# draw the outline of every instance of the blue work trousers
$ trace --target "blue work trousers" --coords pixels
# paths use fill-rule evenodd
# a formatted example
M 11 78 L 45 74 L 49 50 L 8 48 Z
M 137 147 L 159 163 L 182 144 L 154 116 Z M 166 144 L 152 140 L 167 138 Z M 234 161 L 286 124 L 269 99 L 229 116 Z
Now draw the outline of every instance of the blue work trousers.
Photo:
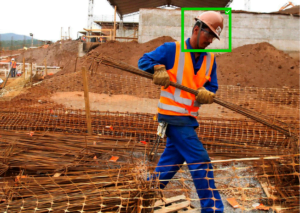
M 200 201 L 202 213 L 213 213 L 211 212 L 219 213 L 223 212 L 224 208 L 219 192 L 216 189 L 213 177 L 213 171 L 208 171 L 207 167 L 212 170 L 212 166 L 207 152 L 203 146 L 192 126 L 175 126 L 169 124 L 166 131 L 167 139 L 166 147 L 161 157 L 155 170 L 158 173 L 161 185 L 161 188 L 164 188 L 176 173 L 182 164 L 186 161 L 190 170 Z
M 11 68 L 11 77 L 16 77 L 16 68 Z

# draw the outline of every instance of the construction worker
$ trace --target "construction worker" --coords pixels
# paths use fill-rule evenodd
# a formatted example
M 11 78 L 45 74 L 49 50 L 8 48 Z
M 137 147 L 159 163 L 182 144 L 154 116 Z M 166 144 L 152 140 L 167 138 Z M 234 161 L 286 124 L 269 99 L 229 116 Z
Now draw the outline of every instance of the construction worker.
M 200 201 L 202 213 L 214 212 L 217 213 L 223 212 L 224 208 L 219 192 L 217 191 L 214 183 L 212 167 L 208 154 L 198 137 L 195 130 L 199 125 L 196 119 L 198 115 L 198 110 L 201 104 L 213 104 L 214 94 L 218 88 L 216 69 L 216 64 L 214 54 L 207 52 L 181 52 L 181 45 L 186 49 L 204 49 L 213 42 L 215 38 L 220 39 L 220 34 L 223 28 L 223 18 L 219 12 L 208 11 L 203 13 L 195 19 L 195 24 L 193 28 L 191 37 L 186 40 L 184 44 L 177 42 L 169 42 L 160 46 L 154 51 L 144 54 L 140 59 L 138 63 L 139 68 L 153 74 L 153 80 L 154 84 L 162 86 L 158 108 L 158 121 L 167 123 L 166 133 L 167 137 L 167 144 L 155 170 L 157 175 L 153 177 L 159 177 L 161 188 L 165 187 L 169 181 L 175 174 L 183 163 L 186 161 L 194 181 Z M 170 86 L 170 81 L 175 82 L 188 87 L 199 91 L 197 96 L 192 94 Z
M 11 75 L 11 77 L 16 77 L 16 69 L 17 63 L 16 63 L 14 58 L 13 57 L 10 64 L 11 70 L 10 69 Z

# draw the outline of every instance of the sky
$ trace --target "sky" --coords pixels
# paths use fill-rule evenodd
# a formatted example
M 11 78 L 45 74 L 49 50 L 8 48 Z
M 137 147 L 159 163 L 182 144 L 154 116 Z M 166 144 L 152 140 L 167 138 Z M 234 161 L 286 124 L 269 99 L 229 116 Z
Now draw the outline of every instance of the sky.
M 73 39 L 77 38 L 78 32 L 87 27 L 88 4 L 88 0 L 26 0 L 0 0 L 0 21 L 0 34 L 5 33 L 14 33 L 24 35 L 34 34 L 34 38 L 42 40 L 50 40 L 55 41 L 60 39 L 61 31 L 61 27 L 63 27 L 63 34 L 68 31 L 69 26 L 71 30 L 71 38 Z M 281 6 L 288 2 L 287 0 L 250 0 L 250 11 L 267 12 L 278 11 Z M 113 20 L 114 10 L 107 0 L 94 0 L 94 17 L 98 17 L 105 19 Z M 230 7 L 235 10 L 244 9 L 244 0 L 233 0 L 233 1 Z M 127 20 L 134 21 L 138 21 L 138 16 L 127 17 Z M 300 0 L 292 0 L 291 2 L 296 5 L 300 5 Z

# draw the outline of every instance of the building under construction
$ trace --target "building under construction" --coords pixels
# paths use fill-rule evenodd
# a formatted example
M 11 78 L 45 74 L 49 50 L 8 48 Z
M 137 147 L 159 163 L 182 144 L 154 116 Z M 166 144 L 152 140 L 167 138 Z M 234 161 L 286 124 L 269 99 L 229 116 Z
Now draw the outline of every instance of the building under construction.
M 138 69 L 138 61 L 144 54 L 152 51 L 166 42 L 173 42 L 181 39 L 181 8 L 208 7 L 230 8 L 230 0 L 179 1 L 133 1 L 107 0 L 115 10 L 114 16 L 119 16 L 121 21 L 93 18 L 93 0 L 89 0 L 89 27 L 83 27 L 82 35 L 86 37 L 86 41 L 67 39 L 27 50 L 1 51 L 0 66 L 1 75 L 0 112 L 0 208 L 3 212 L 123 212 L 185 213 L 203 212 L 188 164 L 176 165 L 179 170 L 163 190 L 159 179 L 151 178 L 166 145 L 166 136 L 157 143 L 157 129 L 158 123 L 157 108 L 161 88 L 153 83 L 151 74 Z M 197 119 L 199 126 L 195 132 L 210 156 L 215 183 L 224 204 L 224 212 L 299 212 L 299 30 L 299 7 L 295 7 L 271 13 L 261 13 L 242 11 L 232 11 L 231 18 L 221 11 L 224 21 L 224 29 L 219 40 L 207 49 L 232 49 L 231 52 L 215 53 L 216 57 L 219 87 L 212 105 L 201 105 Z M 191 34 L 195 17 L 200 11 L 188 11 L 184 14 L 186 28 L 184 32 L 185 40 Z M 10 62 L 13 57 L 17 63 L 17 69 L 21 74 L 15 78 L 10 77 Z M 139 21 L 122 21 L 131 13 L 139 13 Z M 92 29 L 91 22 L 99 25 L 101 29 Z M 185 90 L 181 86 L 173 82 L 171 86 Z M 210 177 L 206 176 L 202 181 L 210 182 Z M 175 7 L 168 10 L 161 6 Z M 214 206 L 211 212 L 218 212 Z M 196 91 L 189 89 L 192 94 Z

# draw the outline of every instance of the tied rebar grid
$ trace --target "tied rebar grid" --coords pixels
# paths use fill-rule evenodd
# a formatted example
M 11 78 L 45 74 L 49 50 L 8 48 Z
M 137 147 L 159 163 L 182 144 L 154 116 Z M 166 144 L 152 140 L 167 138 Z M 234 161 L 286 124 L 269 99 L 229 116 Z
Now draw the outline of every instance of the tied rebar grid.
M 13 200 L 23 205 L 6 205 L 10 200 L 4 197 L 1 201 L 4 207 L 15 208 L 23 207 L 28 212 L 46 207 L 52 209 L 52 205 L 58 209 L 70 211 L 77 211 L 128 212 L 133 208 L 132 212 L 154 208 L 147 201 L 153 202 L 159 200 L 161 195 L 155 195 L 156 190 L 151 189 L 148 195 L 150 185 L 135 181 L 131 189 L 145 192 L 145 196 L 136 196 L 128 190 L 128 183 L 116 184 L 121 179 L 116 175 L 104 181 L 107 185 L 103 184 L 98 178 L 107 175 L 112 168 L 112 174 L 124 174 L 121 170 L 122 166 L 131 165 L 132 161 L 106 162 L 112 156 L 104 156 L 109 150 L 111 155 L 122 156 L 126 159 L 133 159 L 137 162 L 136 158 L 124 156 L 124 151 L 145 153 L 154 142 L 157 125 L 154 113 L 139 113 L 135 108 L 130 112 L 121 112 L 126 108 L 144 104 L 139 98 L 145 98 L 153 100 L 159 98 L 159 87 L 153 85 L 150 80 L 134 76 L 126 76 L 103 72 L 94 65 L 94 70 L 89 72 L 90 93 L 105 94 L 110 97 L 99 104 L 111 111 L 111 103 L 117 103 L 109 98 L 117 97 L 121 99 L 123 94 L 138 98 L 129 103 L 117 104 L 120 112 L 92 111 L 93 136 L 89 137 L 84 136 L 86 131 L 85 111 L 72 108 L 65 107 L 41 96 L 36 96 L 34 92 L 42 93 L 48 89 L 57 79 L 53 78 L 48 79 L 21 96 L 17 96 L 9 102 L 5 101 L 1 105 L 1 129 L 24 131 L 15 133 L 1 133 L 7 143 L 2 145 L 1 150 L 6 150 L 3 155 L 0 167 L 3 175 L 10 174 L 9 183 L 14 183 L 19 181 L 24 185 L 13 185 L 12 189 L 17 191 L 4 190 L 10 197 L 15 196 Z M 280 204 L 287 212 L 300 209 L 297 202 L 298 196 L 293 194 L 299 181 L 295 176 L 299 175 L 297 169 L 298 161 L 292 155 L 272 158 L 243 161 L 238 165 L 233 161 L 215 163 L 216 166 L 221 165 L 224 174 L 217 172 L 219 167 L 215 167 L 216 180 L 222 194 L 230 196 L 236 196 L 242 208 L 254 209 L 249 203 L 263 201 L 267 205 L 276 206 Z M 243 117 L 225 116 L 230 113 L 221 106 L 218 112 L 222 115 L 218 117 L 213 110 L 203 107 L 200 112 L 206 115 L 199 118 L 200 126 L 197 131 L 199 137 L 208 151 L 214 155 L 224 157 L 266 156 L 279 155 L 296 152 L 297 142 L 292 141 L 282 134 Z M 299 90 L 247 88 L 227 86 L 221 86 L 218 93 L 224 100 L 235 103 L 285 122 L 293 124 L 291 131 L 299 131 L 292 128 L 297 125 L 298 101 Z M 81 73 L 76 72 L 60 75 L 61 83 L 52 87 L 55 92 L 67 92 L 82 91 L 82 84 Z M 163 198 L 170 192 L 174 195 L 188 191 L 191 180 L 189 176 L 180 176 L 171 181 L 170 191 L 164 191 Z M 267 184 L 268 193 L 260 199 L 251 195 L 262 191 L 261 186 L 257 187 L 246 177 L 255 178 L 256 174 L 268 179 L 260 180 Z M 111 188 L 112 193 L 107 196 L 102 190 L 106 190 L 109 185 L 119 187 L 123 185 L 125 193 L 120 195 L 120 188 Z M 57 185 L 40 182 L 48 178 L 64 178 Z M 136 171 L 127 169 L 125 173 L 134 179 Z M 95 181 L 90 181 L 83 173 L 88 173 L 91 178 L 101 185 L 93 188 Z M 198 197 L 188 196 L 189 201 L 199 203 Z M 54 189 L 62 188 L 68 193 L 63 195 Z M 156 103 L 152 105 L 146 102 L 147 109 L 156 108 Z M 180 170 L 179 175 L 188 175 L 188 171 Z M 95 199 L 93 192 L 101 188 Z M 74 176 L 71 182 L 67 182 L 69 176 Z M 158 151 L 163 152 L 163 142 Z M 252 172 L 254 168 L 258 168 L 259 173 Z M 227 177 L 233 182 L 225 182 Z M 95 166 L 96 160 L 101 165 Z M 49 132 L 41 137 L 44 131 Z M 34 181 L 37 177 L 39 185 Z M 154 169 L 149 166 L 149 172 Z M 245 171 L 241 175 L 238 171 Z M 99 168 L 100 175 L 96 173 Z M 144 172 L 142 176 L 149 175 Z M 52 199 L 47 199 L 48 194 Z M 287 197 L 289 202 L 284 202 Z M 165 205 L 165 209 L 171 208 Z M 105 158 L 104 162 L 101 156 Z
M 223 119 L 199 118 L 199 126 L 196 130 L 199 138 L 208 152 L 217 157 L 217 155 L 230 157 L 247 156 L 269 156 L 296 152 L 297 141 L 259 123 L 236 119 L 225 120 Z M 104 149 L 113 147 L 118 150 L 129 150 L 142 151 L 151 147 L 156 139 L 157 121 L 156 115 L 152 114 L 136 113 L 106 112 L 91 111 L 92 125 L 92 132 L 100 141 L 99 145 Z M 68 135 L 75 134 L 74 138 L 83 137 L 87 132 L 85 112 L 81 110 L 73 110 L 59 109 L 52 111 L 48 110 L 37 113 L 21 112 L 17 113 L 1 112 L 0 129 L 7 130 L 19 130 L 31 132 L 36 132 L 47 131 L 53 134 L 61 132 Z M 165 147 L 165 140 L 163 140 L 158 149 L 158 153 L 162 153 Z
M 224 107 L 254 120 L 280 132 L 288 136 L 293 137 L 297 137 L 294 135 L 290 132 L 290 126 L 286 123 L 282 122 L 279 120 L 272 118 L 268 116 L 246 108 L 240 106 L 223 100 L 215 96 L 214 102 Z M 95 60 L 97 64 L 102 62 L 106 65 L 137 75 L 144 77 L 148 79 L 153 79 L 153 75 L 121 61 L 112 58 L 106 57 L 94 57 L 91 66 Z M 181 90 L 188 92 L 194 95 L 198 95 L 198 91 L 187 87 L 172 81 L 171 80 L 170 85 Z M 91 57 L 86 60 L 91 60 Z
M 164 190 L 160 190 L 160 183 L 159 179 L 148 178 L 158 174 L 153 173 L 154 166 L 145 160 L 145 155 L 130 154 L 118 151 L 102 151 L 81 138 L 76 141 L 75 137 L 62 134 L 36 133 L 31 135 L 26 132 L 20 132 L 2 131 L 0 141 L 0 174 L 1 180 L 0 199 L 0 210 L 8 212 L 28 212 L 39 211 L 52 212 L 59 211 L 72 212 L 76 211 L 83 212 L 93 211 L 98 212 L 151 212 L 162 209 L 167 212 L 175 207 L 166 204 L 167 198 L 183 195 L 188 208 L 199 208 L 199 199 L 195 196 L 196 190 L 193 186 L 192 179 L 186 165 L 175 165 L 181 168 L 171 180 Z M 202 181 L 207 181 L 209 186 L 209 172 L 213 171 L 217 188 L 221 194 L 224 204 L 227 198 L 235 198 L 240 208 L 244 211 L 256 209 L 254 203 L 261 203 L 274 209 L 280 208 L 285 212 L 294 212 L 299 211 L 299 154 L 256 158 L 213 161 L 213 169 L 203 169 L 206 174 Z M 201 190 L 215 190 L 209 187 Z M 225 210 L 230 211 L 231 207 L 227 206 Z M 211 206 L 212 210 L 216 210 L 216 206 Z M 218 199 L 213 197 L 211 199 L 215 201 Z
M 151 80 L 136 76 L 131 76 L 101 72 L 101 67 L 98 70 L 89 72 L 89 89 L 90 93 L 108 95 L 105 99 L 101 96 L 104 100 L 99 104 L 100 111 L 110 110 L 111 111 L 118 111 L 143 112 L 156 113 L 157 101 L 153 99 L 159 99 L 159 87 L 154 85 Z M 252 110 L 277 122 L 283 126 L 282 122 L 289 124 L 297 125 L 299 114 L 298 107 L 299 109 L 299 90 L 293 89 L 274 89 L 228 86 L 221 86 L 217 93 L 218 97 L 226 102 L 241 106 L 246 109 Z M 24 101 L 26 106 L 30 106 L 33 108 L 51 108 L 51 104 L 55 108 L 63 108 L 54 105 L 56 103 L 44 97 L 36 97 L 32 94 L 39 93 L 44 93 L 41 91 L 51 88 L 56 92 L 66 92 L 83 91 L 82 84 L 82 77 L 80 72 L 63 74 L 59 76 L 60 82 L 59 86 L 55 85 L 51 85 L 58 80 L 52 79 L 45 80 L 42 84 L 37 86 L 32 93 L 24 93 L 14 98 L 12 102 L 0 103 L 2 109 L 7 109 L 11 110 L 18 107 L 24 107 Z M 210 110 L 211 106 L 207 106 L 203 105 L 200 111 L 200 115 L 209 113 L 211 111 L 210 115 L 212 118 L 217 117 L 228 117 L 227 115 L 229 110 L 221 106 L 219 111 Z M 132 102 L 113 102 L 113 97 L 122 99 L 122 95 L 126 95 L 128 98 L 132 97 Z M 65 108 L 75 108 L 67 102 L 61 104 L 66 104 Z M 144 110 L 131 106 L 143 106 Z M 114 110 L 109 109 L 114 106 Z M 236 118 L 238 113 L 234 113 Z M 72 94 L 76 96 L 81 94 Z M 241 115 L 240 118 L 246 118 Z
M 102 72 L 96 69 L 89 71 L 90 94 L 106 94 L 105 99 L 98 104 L 96 108 L 105 108 L 111 112 L 99 111 L 92 111 L 92 131 L 94 135 L 105 137 L 108 145 L 113 144 L 114 140 L 127 142 L 130 137 L 130 144 L 139 145 L 143 148 L 143 142 L 151 146 L 156 137 L 157 122 L 154 113 L 137 113 L 136 106 L 146 105 L 145 109 L 152 109 L 155 113 L 159 94 L 159 87 L 155 86 L 150 80 L 134 76 L 126 76 Z M 243 155 L 250 156 L 266 156 L 290 153 L 295 153 L 298 142 L 297 138 L 290 138 L 283 134 L 237 114 L 230 114 L 231 112 L 223 107 L 214 105 L 202 106 L 199 112 L 201 116 L 198 120 L 200 126 L 197 130 L 198 135 L 208 152 L 216 156 L 238 157 Z M 5 101 L 1 102 L 0 123 L 0 129 L 13 130 L 62 132 L 68 134 L 76 134 L 81 135 L 87 132 L 85 110 L 72 109 L 42 97 L 36 97 L 29 91 L 16 97 L 9 102 Z M 298 134 L 297 123 L 298 103 L 298 90 L 288 90 L 256 88 L 246 88 L 230 86 L 221 86 L 218 92 L 223 99 L 265 114 L 272 118 L 279 119 L 290 124 L 290 131 Z M 61 75 L 62 82 L 58 89 L 55 85 L 56 92 L 63 92 L 82 91 L 81 73 L 75 72 Z M 31 89 L 39 92 L 56 81 L 53 77 Z M 131 109 L 131 112 L 112 112 L 112 105 L 121 111 Z M 124 94 L 130 98 L 130 102 L 120 102 L 115 100 L 122 100 Z M 158 152 L 163 153 L 164 141 L 159 148 Z M 83 96 L 79 93 L 72 96 L 80 96 L 83 104 Z M 155 100 L 151 104 L 141 98 L 145 98 L 149 101 Z M 116 148 L 128 149 L 122 145 Z

